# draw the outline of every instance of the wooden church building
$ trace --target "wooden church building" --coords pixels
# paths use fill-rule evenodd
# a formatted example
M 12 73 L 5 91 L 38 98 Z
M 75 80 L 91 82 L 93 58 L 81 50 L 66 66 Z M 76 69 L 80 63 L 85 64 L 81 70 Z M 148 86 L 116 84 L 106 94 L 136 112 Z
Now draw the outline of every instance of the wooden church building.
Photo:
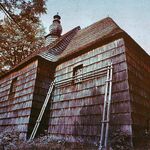
M 44 130 L 48 130 L 49 135 L 54 139 L 64 140 L 72 142 L 79 141 L 93 143 L 99 143 L 101 131 L 101 125 L 106 85 L 107 74 L 105 73 L 101 74 L 101 71 L 106 68 L 111 62 L 113 67 L 110 111 L 109 127 L 113 129 L 119 129 L 129 135 L 131 144 L 135 145 L 138 141 L 142 140 L 145 132 L 146 131 L 150 130 L 150 56 L 124 31 L 109 17 L 99 21 L 83 29 L 77 27 L 63 35 L 61 35 L 62 29 L 59 15 L 55 15 L 52 25 L 50 26 L 49 33 L 45 38 L 45 46 L 35 52 L 17 65 L 4 75 L 0 77 L 0 131 L 7 129 L 14 129 L 20 132 L 20 136 L 23 138 L 29 138 L 31 134 L 44 102 L 49 88 L 52 82 L 55 78 L 55 84 L 39 127 L 37 134 L 38 135 L 44 132 Z

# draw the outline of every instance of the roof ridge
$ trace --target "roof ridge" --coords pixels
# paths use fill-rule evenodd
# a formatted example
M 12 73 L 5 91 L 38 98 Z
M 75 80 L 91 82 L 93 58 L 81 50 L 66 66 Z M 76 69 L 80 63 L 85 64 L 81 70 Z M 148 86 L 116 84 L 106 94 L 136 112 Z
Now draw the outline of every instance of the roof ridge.
M 114 25 L 117 25 L 119 27 L 111 17 L 106 17 L 93 23 L 87 26 L 80 30 L 84 30 L 85 28 L 85 30 L 90 27 L 94 25 L 102 23 L 107 20 L 109 20 L 114 21 L 112 22 L 116 24 Z

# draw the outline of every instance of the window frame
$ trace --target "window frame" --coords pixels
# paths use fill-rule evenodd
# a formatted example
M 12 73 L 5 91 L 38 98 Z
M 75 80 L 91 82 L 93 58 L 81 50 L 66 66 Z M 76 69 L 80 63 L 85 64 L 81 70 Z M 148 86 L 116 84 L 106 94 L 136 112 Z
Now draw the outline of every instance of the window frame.
M 77 84 L 82 82 L 83 70 L 83 64 L 82 64 L 75 66 L 73 69 L 73 84 Z M 81 72 L 81 73 L 80 74 L 80 72 Z
M 9 100 L 13 100 L 15 96 L 16 90 L 17 77 L 16 77 L 12 79 L 10 88 L 9 93 L 8 101 Z

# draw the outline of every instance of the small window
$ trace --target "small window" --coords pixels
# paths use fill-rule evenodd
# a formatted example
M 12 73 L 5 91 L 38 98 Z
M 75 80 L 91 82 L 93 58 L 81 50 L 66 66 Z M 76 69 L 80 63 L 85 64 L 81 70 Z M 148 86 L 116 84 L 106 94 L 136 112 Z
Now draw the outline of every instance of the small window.
M 15 99 L 14 98 L 16 90 L 17 77 L 16 79 L 15 77 L 12 81 L 10 89 L 9 98 L 9 100 Z
M 83 64 L 82 64 L 78 66 L 77 65 L 74 69 L 73 67 L 73 83 L 76 83 L 74 84 L 79 83 L 82 81 L 83 68 Z

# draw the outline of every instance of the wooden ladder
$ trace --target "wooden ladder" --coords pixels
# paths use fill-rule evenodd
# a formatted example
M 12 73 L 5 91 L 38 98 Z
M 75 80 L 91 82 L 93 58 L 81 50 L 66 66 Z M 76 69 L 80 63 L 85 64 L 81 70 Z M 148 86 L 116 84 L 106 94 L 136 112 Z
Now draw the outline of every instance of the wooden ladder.
M 49 100 L 52 92 L 53 90 L 54 85 L 55 83 L 54 82 L 56 81 L 52 81 L 51 85 L 50 86 L 47 94 L 43 105 L 41 109 L 40 113 L 37 119 L 34 127 L 30 137 L 29 140 L 33 140 L 36 134 L 38 129 L 43 116 L 46 108 Z
M 111 102 L 112 86 L 112 81 L 113 69 L 112 62 L 109 66 L 108 64 L 107 71 L 107 76 L 105 86 L 104 104 L 103 109 L 102 119 L 101 124 L 102 122 L 101 127 L 100 142 L 99 146 L 99 150 L 102 150 L 102 148 L 107 148 L 108 140 L 109 123 L 110 115 L 110 106 Z

